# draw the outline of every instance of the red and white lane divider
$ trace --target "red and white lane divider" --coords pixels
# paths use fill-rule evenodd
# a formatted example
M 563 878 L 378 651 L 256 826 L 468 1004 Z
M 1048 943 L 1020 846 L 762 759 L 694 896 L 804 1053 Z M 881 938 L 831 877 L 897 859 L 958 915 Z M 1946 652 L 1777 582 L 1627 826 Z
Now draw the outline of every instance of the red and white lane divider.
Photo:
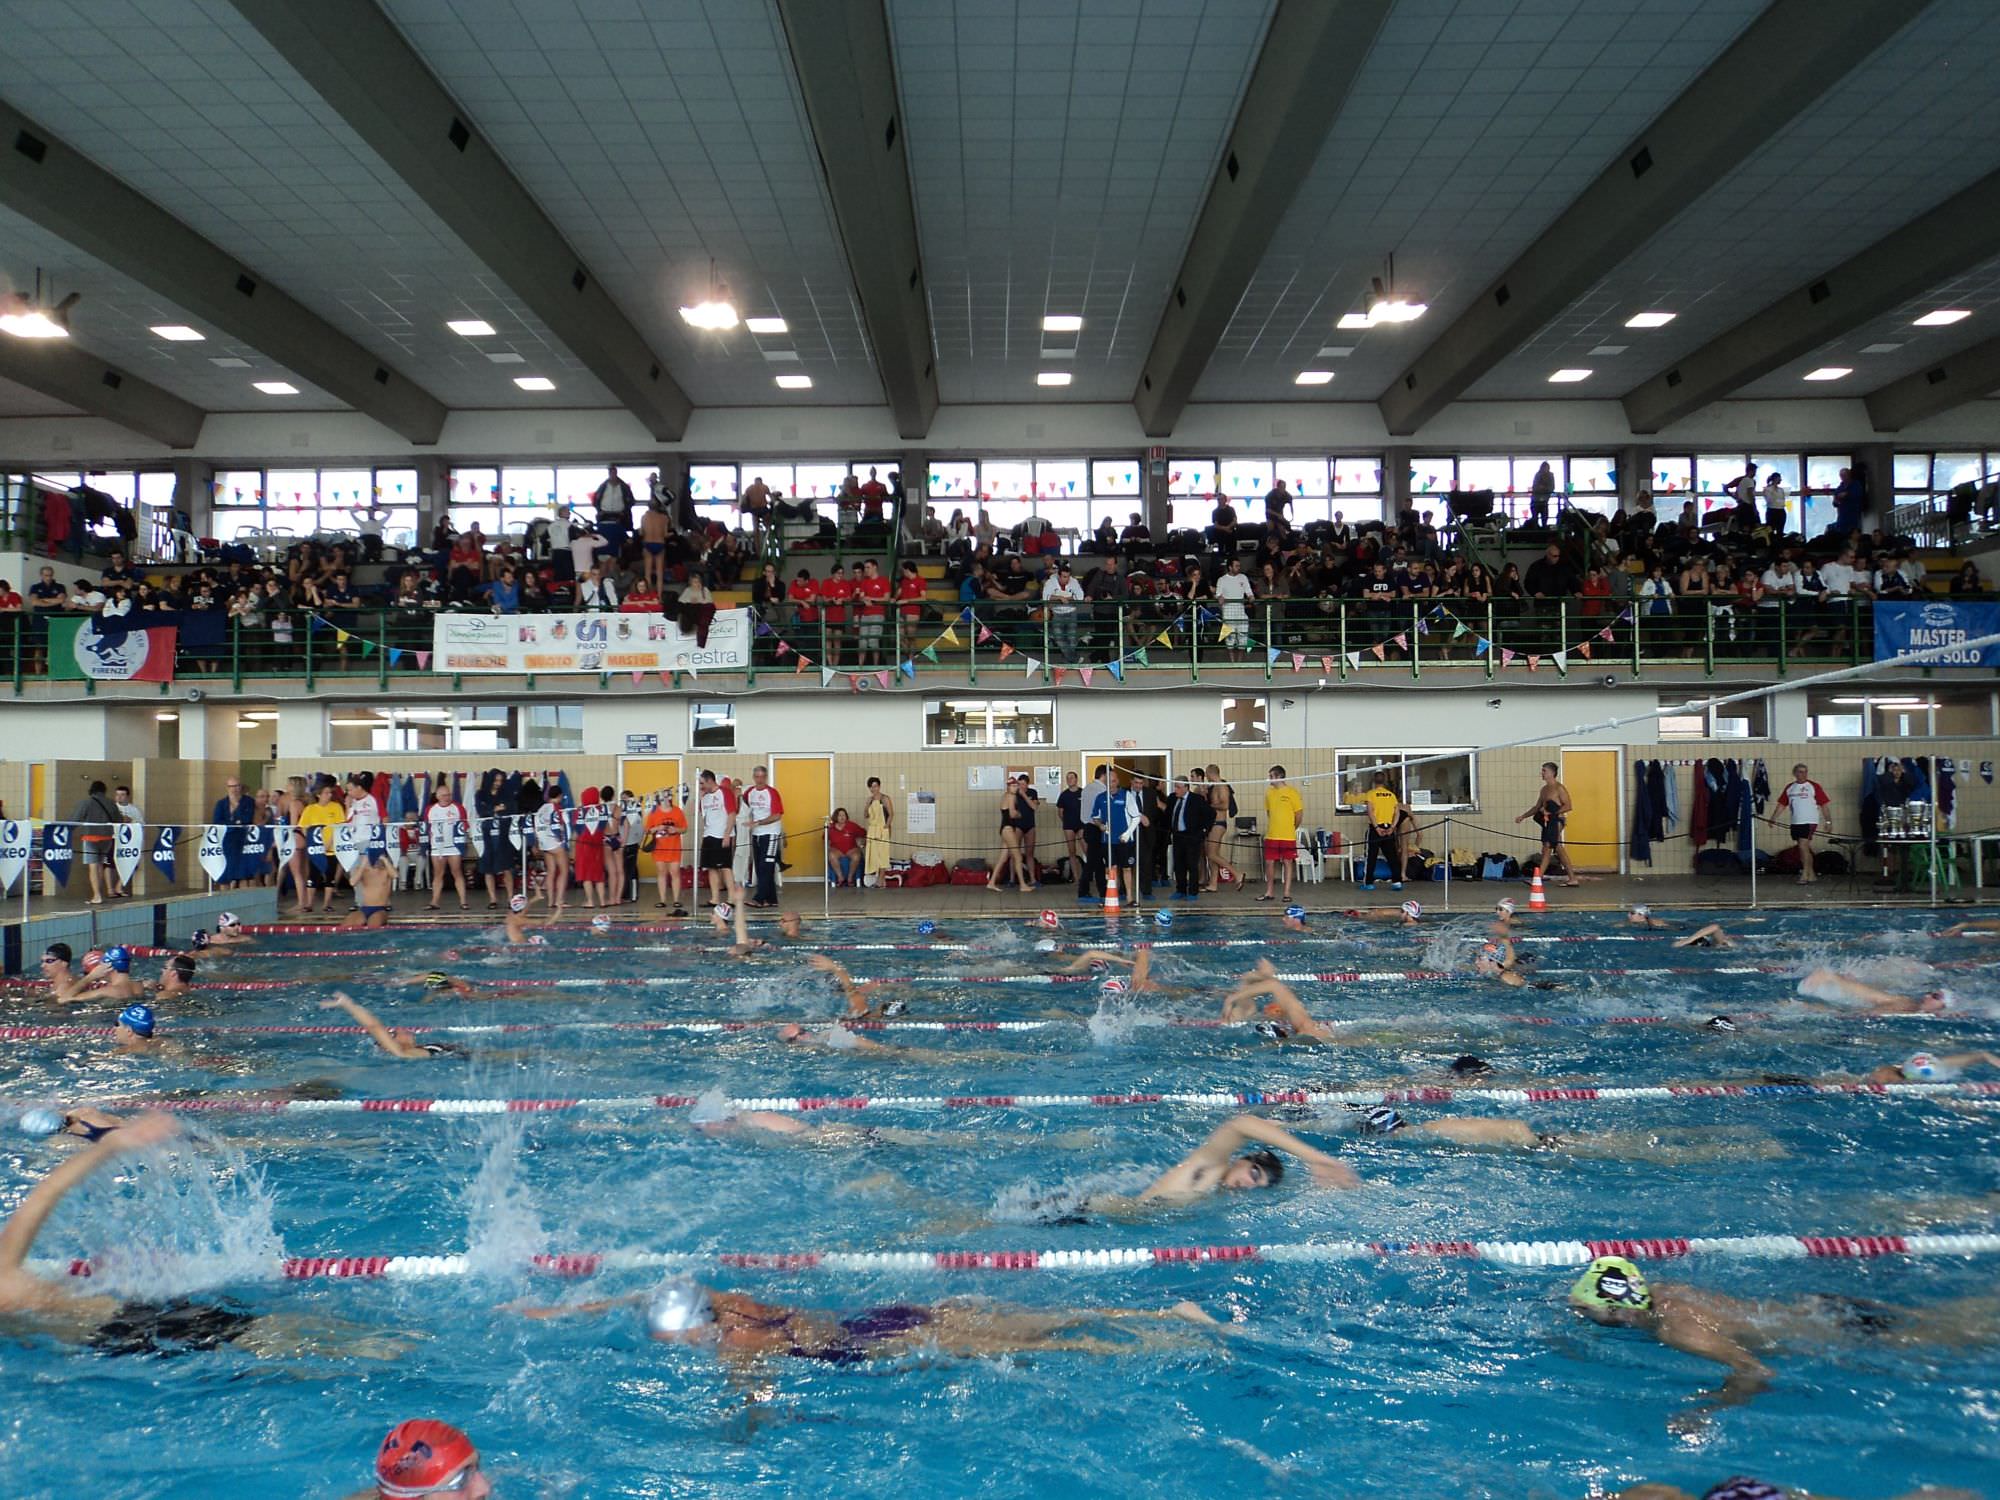
M 1686 1084 L 1455 1089 L 1449 1087 L 1171 1091 L 1126 1093 L 792 1096 L 728 1098 L 728 1109 L 793 1113 L 1002 1109 L 1029 1111 L 1150 1106 L 1234 1109 L 1279 1105 L 1312 1106 L 1477 1103 L 1516 1105 L 1546 1103 L 1616 1103 L 1655 1100 L 1791 1099 L 1842 1096 L 1912 1099 L 1940 1097 L 2000 1097 L 2000 1082 L 1909 1082 L 1893 1084 Z M 148 1107 L 181 1113 L 410 1114 L 453 1116 L 573 1112 L 619 1112 L 691 1109 L 701 1101 L 694 1094 L 552 1098 L 288 1099 L 252 1094 L 163 1099 L 134 1096 L 107 1102 L 110 1108 Z
M 1103 1249 L 954 1249 L 894 1251 L 700 1252 L 620 1251 L 541 1254 L 529 1258 L 533 1268 L 559 1277 L 580 1278 L 618 1271 L 918 1273 L 980 1271 L 1118 1271 L 1264 1263 L 1287 1265 L 1415 1259 L 1459 1259 L 1523 1267 L 1574 1267 L 1611 1253 L 1637 1260 L 1708 1258 L 1746 1260 L 1842 1259 L 1992 1255 L 2000 1252 L 2000 1234 L 1903 1235 L 1865 1234 L 1626 1238 L 1518 1241 L 1311 1241 L 1213 1244 Z M 289 1257 L 271 1266 L 274 1277 L 290 1280 L 437 1279 L 471 1275 L 470 1258 L 462 1254 Z M 66 1263 L 44 1263 L 36 1269 L 87 1278 L 109 1262 L 80 1258 Z

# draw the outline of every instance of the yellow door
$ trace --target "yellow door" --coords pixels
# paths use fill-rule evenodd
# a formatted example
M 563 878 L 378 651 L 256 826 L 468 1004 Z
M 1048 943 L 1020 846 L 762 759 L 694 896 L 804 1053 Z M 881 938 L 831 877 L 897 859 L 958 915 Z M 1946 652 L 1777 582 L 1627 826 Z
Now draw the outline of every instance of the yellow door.
M 769 762 L 770 777 L 783 803 L 782 824 L 786 838 L 782 859 L 791 867 L 785 874 L 792 879 L 824 879 L 826 868 L 823 830 L 832 809 L 832 760 L 830 756 L 772 755 Z
M 620 789 L 634 793 L 649 810 L 656 791 L 670 791 L 679 800 L 681 777 L 681 760 L 677 757 L 620 757 Z M 655 868 L 651 856 L 642 850 L 638 865 L 640 880 L 645 881 L 654 878 Z
M 1571 794 L 1573 809 L 1565 828 L 1565 841 L 1580 870 L 1615 871 L 1621 869 L 1621 753 L 1618 749 L 1564 749 L 1560 756 L 1561 778 Z

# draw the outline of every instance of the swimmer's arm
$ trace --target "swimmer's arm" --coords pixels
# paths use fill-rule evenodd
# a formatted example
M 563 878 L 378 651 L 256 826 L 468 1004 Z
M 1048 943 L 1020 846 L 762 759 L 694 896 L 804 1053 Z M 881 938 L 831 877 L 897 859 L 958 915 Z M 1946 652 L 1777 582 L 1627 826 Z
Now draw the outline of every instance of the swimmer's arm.
M 1324 1186 L 1360 1187 L 1359 1176 L 1342 1161 L 1311 1146 L 1274 1122 L 1257 1116 L 1243 1115 L 1229 1121 L 1209 1138 L 1211 1143 L 1226 1132 L 1235 1132 L 1235 1141 L 1249 1140 L 1286 1152 L 1304 1163 L 1317 1182 Z M 1233 1154 L 1234 1141 L 1225 1154 Z
M 399 1043 L 387 1027 L 371 1012 L 343 992 L 337 992 L 333 999 L 321 1003 L 320 1009 L 341 1009 L 348 1013 L 363 1029 L 379 1049 L 399 1058 L 409 1058 L 414 1054 Z
M 503 1305 L 501 1310 L 534 1320 L 547 1320 L 583 1316 L 598 1316 L 620 1308 L 643 1304 L 651 1294 L 644 1292 L 636 1292 L 619 1297 L 566 1305 L 539 1305 L 526 1302 L 517 1302 Z
M 39 1232 L 62 1199 L 82 1181 L 115 1156 L 162 1143 L 178 1133 L 179 1123 L 166 1114 L 151 1113 L 85 1147 L 52 1170 L 30 1190 L 0 1229 L 0 1274 L 20 1271 Z
M 1984 1066 L 2000 1069 L 2000 1056 L 1990 1051 L 1967 1051 L 1965 1052 L 1946 1055 L 1943 1060 L 1947 1066 L 1960 1069 L 1980 1066 Z
M 1702 1410 L 1731 1407 L 1745 1404 L 1769 1387 L 1772 1372 L 1743 1346 L 1720 1332 L 1692 1319 L 1663 1323 L 1658 1332 L 1659 1340 L 1668 1347 L 1726 1366 L 1730 1372 L 1719 1389 L 1703 1393 L 1708 1403 Z
M 1130 967 L 1134 966 L 1134 960 L 1125 956 L 1105 950 L 1093 948 L 1080 952 L 1073 962 L 1058 971 L 1064 973 L 1078 973 L 1084 971 L 1094 963 L 1116 964 Z

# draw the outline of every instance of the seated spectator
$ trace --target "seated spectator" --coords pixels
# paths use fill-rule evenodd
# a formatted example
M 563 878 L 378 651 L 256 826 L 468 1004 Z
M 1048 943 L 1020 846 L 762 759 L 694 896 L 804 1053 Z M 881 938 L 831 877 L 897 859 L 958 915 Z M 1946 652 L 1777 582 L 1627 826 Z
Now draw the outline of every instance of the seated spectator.
M 648 578 L 642 577 L 636 581 L 618 606 L 618 612 L 636 614 L 660 613 L 662 606 L 661 595 Z
M 520 612 L 521 592 L 518 574 L 512 566 L 502 567 L 499 577 L 492 582 L 479 586 L 475 592 L 485 597 L 497 615 L 512 615 Z
M 1101 553 L 1108 553 L 1116 549 L 1118 542 L 1118 529 L 1114 520 L 1108 514 L 1099 523 L 1093 533 L 1094 549 Z
M 21 595 L 15 591 L 9 581 L 0 578 L 0 613 L 21 613 L 24 608 L 24 601 Z
M 1151 533 L 1141 514 L 1136 512 L 1131 514 L 1128 523 L 1120 534 L 1120 541 L 1126 552 L 1128 558 L 1139 551 L 1150 547 L 1152 542 Z
M 593 564 L 581 577 L 576 590 L 575 607 L 578 611 L 591 613 L 616 612 L 619 607 L 619 593 L 615 584 L 605 576 L 601 567 Z
M 1218 491 L 1215 496 L 1215 504 L 1211 513 L 1211 523 L 1206 532 L 1208 540 L 1222 553 L 1227 554 L 1235 549 L 1238 529 L 1237 515 L 1226 494 Z
M 1883 559 L 1883 564 L 1874 575 L 1873 588 L 1877 597 L 1885 599 L 1905 599 L 1915 596 L 1917 589 L 1900 556 L 1891 554 Z
M 698 646 L 705 646 L 716 609 L 714 598 L 698 571 L 690 574 L 678 597 L 677 606 L 677 624 L 682 633 L 695 636 Z
M 1949 591 L 1954 597 L 1983 596 L 1989 591 L 1974 562 L 1966 561 L 1951 582 Z M 0 582 L 0 609 L 5 609 L 6 586 Z M 14 608 L 19 608 L 19 599 L 16 595 Z

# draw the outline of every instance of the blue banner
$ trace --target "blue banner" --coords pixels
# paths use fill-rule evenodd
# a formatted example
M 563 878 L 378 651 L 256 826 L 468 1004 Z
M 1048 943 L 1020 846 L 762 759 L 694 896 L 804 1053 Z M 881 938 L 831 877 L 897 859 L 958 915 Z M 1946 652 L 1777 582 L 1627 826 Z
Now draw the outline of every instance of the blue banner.
M 179 835 L 177 829 L 170 825 L 163 825 L 159 830 L 149 858 L 154 866 L 170 885 L 175 881 L 177 844 Z
M 1939 601 L 1905 602 L 1877 602 L 1874 607 L 1876 661 L 1889 660 L 1909 652 L 1952 647 L 1972 639 L 2000 634 L 2000 603 L 1962 603 Z M 2000 645 L 1990 644 L 1982 648 L 1958 651 L 1932 658 L 1925 664 L 1943 666 L 2000 667 Z
M 54 878 L 59 888 L 65 888 L 70 875 L 73 855 L 73 836 L 71 827 L 66 824 L 50 824 L 44 828 L 42 858 L 43 868 Z

